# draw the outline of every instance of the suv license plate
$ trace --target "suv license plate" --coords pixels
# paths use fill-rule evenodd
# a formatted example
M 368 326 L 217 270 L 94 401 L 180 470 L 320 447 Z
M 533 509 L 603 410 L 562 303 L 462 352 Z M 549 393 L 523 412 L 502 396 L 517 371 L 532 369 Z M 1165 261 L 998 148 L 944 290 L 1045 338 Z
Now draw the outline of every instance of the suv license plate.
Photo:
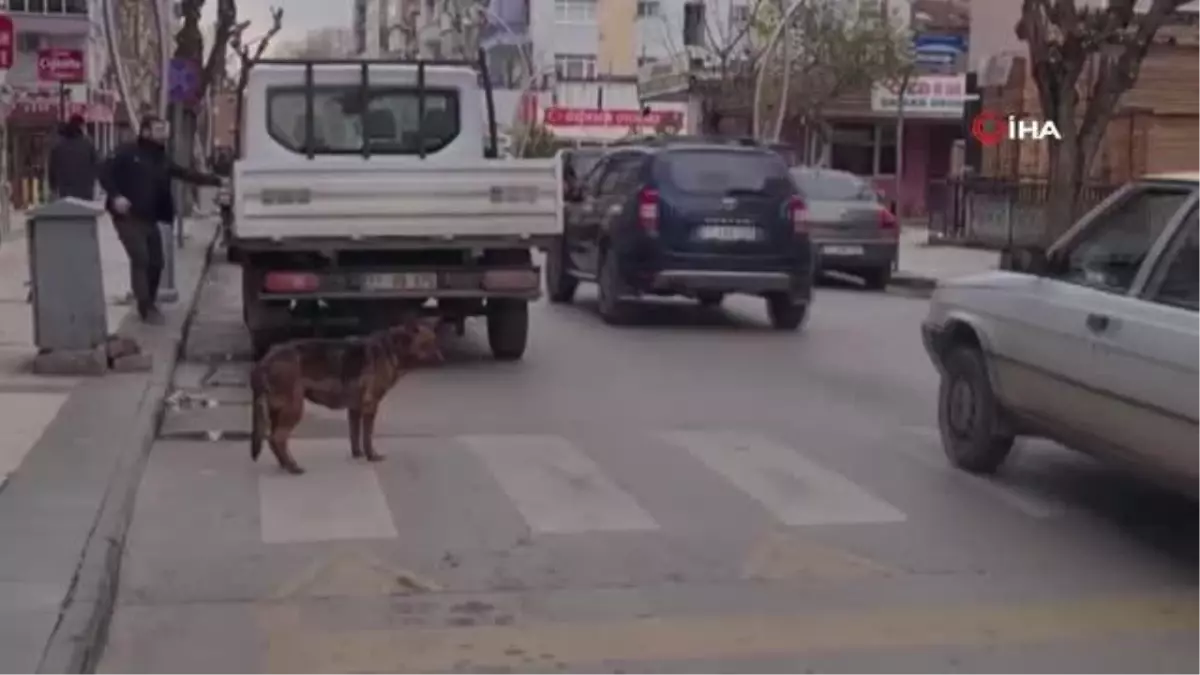
M 759 240 L 759 231 L 757 227 L 737 226 L 717 226 L 710 225 L 699 228 L 698 238 L 709 241 L 734 242 L 752 242 Z
M 396 291 L 433 290 L 437 289 L 437 274 L 431 273 L 403 273 L 369 274 L 363 277 L 363 289 L 370 291 Z
M 825 246 L 820 250 L 824 255 L 837 256 L 852 256 L 861 255 L 865 252 L 862 246 L 853 246 L 844 245 L 840 246 Z

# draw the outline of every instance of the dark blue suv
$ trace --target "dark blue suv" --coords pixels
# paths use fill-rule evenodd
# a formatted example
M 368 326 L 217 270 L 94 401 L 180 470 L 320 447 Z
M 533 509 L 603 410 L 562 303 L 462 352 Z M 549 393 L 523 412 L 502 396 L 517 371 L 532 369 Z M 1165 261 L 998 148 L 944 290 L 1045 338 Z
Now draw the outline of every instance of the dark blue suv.
M 807 231 L 805 209 L 781 156 L 765 148 L 688 140 L 611 148 L 586 176 L 567 189 L 562 242 L 550 251 L 545 266 L 548 295 L 553 302 L 571 302 L 580 281 L 592 281 L 599 286 L 599 310 L 606 323 L 622 323 L 629 318 L 629 303 L 645 296 L 687 296 L 706 306 L 717 306 L 728 293 L 752 294 L 765 299 L 773 327 L 794 331 L 804 322 L 812 293 L 815 260 Z

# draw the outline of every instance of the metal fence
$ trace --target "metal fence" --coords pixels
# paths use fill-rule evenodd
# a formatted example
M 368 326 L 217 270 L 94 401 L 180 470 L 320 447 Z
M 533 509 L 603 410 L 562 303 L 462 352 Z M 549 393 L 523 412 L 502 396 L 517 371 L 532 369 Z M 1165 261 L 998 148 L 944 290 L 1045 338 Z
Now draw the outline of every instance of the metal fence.
M 934 236 L 957 243 L 999 249 L 1009 246 L 1028 246 L 1042 242 L 1046 227 L 1044 214 L 1049 191 L 1045 180 L 1003 180 L 983 178 L 962 179 L 932 181 L 927 188 L 926 202 L 929 214 L 929 230 Z M 1114 191 L 1118 185 L 1089 185 L 1084 189 L 1082 209 L 1089 209 Z

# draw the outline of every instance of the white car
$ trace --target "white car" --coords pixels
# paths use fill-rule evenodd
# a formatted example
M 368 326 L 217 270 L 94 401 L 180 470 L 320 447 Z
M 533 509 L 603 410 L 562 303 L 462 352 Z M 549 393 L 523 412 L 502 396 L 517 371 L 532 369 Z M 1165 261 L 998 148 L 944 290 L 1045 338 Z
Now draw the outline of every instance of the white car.
M 1198 294 L 1198 259 L 1197 191 L 1200 174 L 1147 177 L 1125 186 L 1085 216 L 1043 254 L 1029 253 L 1007 269 L 959 278 L 937 285 L 922 331 L 926 348 L 941 374 L 937 414 L 944 450 L 953 465 L 973 473 L 992 473 L 1003 464 L 1017 436 L 1039 436 L 1123 465 L 1172 489 L 1196 497 L 1198 472 Z

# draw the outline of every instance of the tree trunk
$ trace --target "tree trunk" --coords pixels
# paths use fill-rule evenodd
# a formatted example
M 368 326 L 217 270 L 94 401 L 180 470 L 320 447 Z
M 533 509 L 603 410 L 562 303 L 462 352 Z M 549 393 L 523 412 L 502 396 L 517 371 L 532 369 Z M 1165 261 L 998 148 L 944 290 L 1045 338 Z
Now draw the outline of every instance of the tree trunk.
M 1069 129 L 1064 134 L 1061 142 L 1051 144 L 1049 151 L 1049 178 L 1047 184 L 1048 193 L 1043 215 L 1044 219 L 1042 243 L 1047 248 L 1074 224 L 1077 213 L 1078 197 L 1082 189 L 1082 176 L 1078 149 L 1079 139 L 1074 129 Z

